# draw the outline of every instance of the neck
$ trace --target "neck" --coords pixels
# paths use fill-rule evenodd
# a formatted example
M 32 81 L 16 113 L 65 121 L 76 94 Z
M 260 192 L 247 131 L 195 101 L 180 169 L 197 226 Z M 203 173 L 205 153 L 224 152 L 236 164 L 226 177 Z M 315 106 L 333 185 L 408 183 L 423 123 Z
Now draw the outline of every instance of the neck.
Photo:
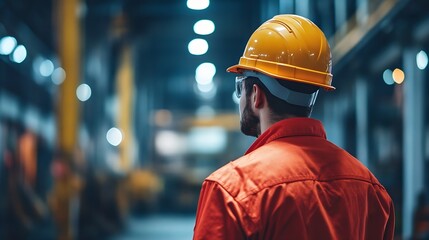
M 260 134 L 261 134 L 271 127 L 274 124 L 282 120 L 292 118 L 294 118 L 298 116 L 291 115 L 279 116 L 273 117 L 271 112 L 268 110 L 266 111 L 262 111 L 260 117 Z
M 263 108 L 262 110 L 261 108 L 260 121 L 260 134 L 261 134 L 267 130 L 269 128 L 276 122 L 271 116 L 271 114 L 268 108 Z

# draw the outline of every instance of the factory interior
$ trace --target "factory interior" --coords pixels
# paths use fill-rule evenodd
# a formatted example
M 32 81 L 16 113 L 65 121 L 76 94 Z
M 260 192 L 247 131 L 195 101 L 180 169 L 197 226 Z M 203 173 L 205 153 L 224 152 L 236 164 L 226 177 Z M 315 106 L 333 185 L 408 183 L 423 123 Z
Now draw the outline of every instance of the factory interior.
M 130 240 L 192 239 L 196 211 L 202 182 L 213 171 L 243 155 L 255 139 L 240 133 L 239 99 L 234 95 L 235 75 L 225 71 L 228 67 L 237 64 L 251 35 L 262 23 L 278 14 L 297 14 L 308 18 L 320 27 L 329 41 L 332 54 L 333 91 L 320 91 L 311 117 L 322 121 L 326 129 L 328 140 L 345 149 L 370 169 L 387 190 L 395 205 L 395 239 L 429 239 L 429 106 L 425 91 L 429 91 L 428 77 L 429 29 L 429 2 L 423 0 L 126 0 L 0 0 L 0 239 L 10 240 L 91 239 Z

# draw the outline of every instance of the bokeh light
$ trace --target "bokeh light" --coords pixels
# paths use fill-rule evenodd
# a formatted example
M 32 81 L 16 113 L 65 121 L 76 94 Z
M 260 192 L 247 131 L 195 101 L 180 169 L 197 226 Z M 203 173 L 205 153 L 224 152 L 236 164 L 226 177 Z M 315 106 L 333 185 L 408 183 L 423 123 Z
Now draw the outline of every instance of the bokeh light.
M 197 38 L 198 39 L 193 39 L 188 45 L 188 49 L 191 54 L 194 55 L 201 55 L 205 54 L 208 50 L 209 47 L 207 41 L 203 39 Z
M 216 68 L 214 64 L 212 63 L 206 62 L 201 64 L 196 68 L 196 72 L 195 77 L 198 84 L 208 84 L 213 81 L 213 78 L 216 73 Z
M 210 3 L 210 1 L 208 0 L 188 0 L 187 2 L 187 6 L 189 9 L 196 10 L 203 10 L 209 7 Z
M 110 145 L 111 144 L 113 146 L 118 146 L 122 141 L 123 137 L 122 133 L 119 129 L 114 127 L 114 128 L 109 129 L 106 135 L 106 138 Z
M 23 62 L 26 58 L 27 56 L 27 52 L 26 48 L 22 45 L 18 45 L 13 52 L 12 58 L 11 58 L 13 62 L 19 63 Z
M 91 96 L 91 92 L 92 93 L 90 86 L 86 84 L 83 84 L 79 85 L 76 91 L 76 94 L 78 99 L 83 102 L 87 101 Z
M 404 79 L 405 79 L 405 75 L 403 71 L 401 69 L 397 68 L 393 71 L 392 75 L 393 79 L 395 82 L 395 83 L 399 84 L 403 83 Z
M 10 36 L 5 36 L 7 37 L 3 37 L 0 41 L 0 54 L 5 55 L 9 55 L 13 51 L 17 44 L 17 42 L 15 38 Z
M 417 65 L 420 70 L 424 70 L 427 67 L 428 63 L 428 57 L 425 51 L 424 52 L 423 50 L 419 52 L 416 56 L 416 61 Z
M 393 77 L 392 74 L 393 73 L 392 70 L 388 69 L 386 69 L 383 73 L 383 78 L 384 82 L 388 85 L 393 85 L 394 83 Z
M 215 24 L 212 22 L 214 21 L 203 19 L 205 20 L 200 20 L 194 24 L 193 29 L 196 34 L 203 35 L 208 35 L 214 32 L 215 30 Z

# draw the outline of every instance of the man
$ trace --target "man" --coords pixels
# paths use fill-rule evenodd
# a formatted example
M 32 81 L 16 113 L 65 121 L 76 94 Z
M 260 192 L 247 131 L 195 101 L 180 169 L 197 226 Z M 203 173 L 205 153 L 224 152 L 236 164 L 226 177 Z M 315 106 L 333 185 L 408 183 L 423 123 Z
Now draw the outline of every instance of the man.
M 326 140 L 325 132 L 321 122 L 309 118 L 320 87 L 332 91 L 331 55 L 328 43 L 322 31 L 308 19 L 294 15 L 279 15 L 261 25 L 250 38 L 239 64 L 228 68 L 229 72 L 237 73 L 236 82 L 236 92 L 240 100 L 240 121 L 242 133 L 258 137 L 244 156 L 226 165 L 213 173 L 204 181 L 199 201 L 193 239 L 263 239 L 267 240 L 288 239 L 393 239 L 394 229 L 394 211 L 391 199 L 385 189 L 364 165 L 345 151 Z

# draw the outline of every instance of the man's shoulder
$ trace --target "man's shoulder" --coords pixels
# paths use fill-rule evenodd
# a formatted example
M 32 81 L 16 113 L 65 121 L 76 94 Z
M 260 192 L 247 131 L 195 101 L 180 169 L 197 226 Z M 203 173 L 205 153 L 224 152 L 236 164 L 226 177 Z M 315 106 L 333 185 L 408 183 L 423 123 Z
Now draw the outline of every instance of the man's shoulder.
M 275 173 L 277 171 L 272 171 L 273 163 L 283 154 L 279 154 L 278 149 L 270 146 L 272 144 L 267 144 L 235 160 L 230 162 L 217 170 L 207 177 L 205 180 L 215 182 L 227 191 L 234 197 L 241 198 L 253 193 L 266 185 L 267 179 L 271 181 L 276 178 Z M 284 169 L 287 173 L 287 169 Z M 285 172 L 281 173 L 285 175 Z
M 239 166 L 241 161 L 243 161 L 248 157 L 244 156 L 228 163 L 215 171 L 206 178 L 206 181 L 210 181 L 215 182 L 227 191 L 228 191 L 231 196 L 236 197 L 239 192 L 239 187 L 244 181 L 243 177 L 240 173 Z
M 211 174 L 206 180 L 215 182 L 231 194 L 230 195 L 239 199 L 243 198 L 260 190 L 282 183 L 286 183 L 307 180 L 320 180 L 324 181 L 344 178 L 349 177 L 365 180 L 374 184 L 380 185 L 378 181 L 368 169 L 352 156 L 343 150 L 325 141 L 322 146 L 301 148 L 301 145 L 282 139 L 283 140 L 274 141 L 262 146 L 248 154 L 237 159 L 225 165 Z

